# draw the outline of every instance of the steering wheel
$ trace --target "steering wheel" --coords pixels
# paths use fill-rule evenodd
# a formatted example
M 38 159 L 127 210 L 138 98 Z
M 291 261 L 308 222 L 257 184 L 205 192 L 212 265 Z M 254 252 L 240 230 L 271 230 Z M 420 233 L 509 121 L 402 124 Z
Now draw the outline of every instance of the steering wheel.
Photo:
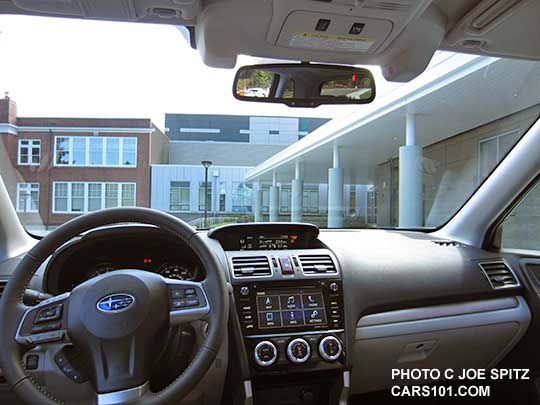
M 104 210 L 84 215 L 71 220 L 47 235 L 23 257 L 5 288 L 0 304 L 0 359 L 6 380 L 19 397 L 28 403 L 57 404 L 63 402 L 39 383 L 26 371 L 22 362 L 22 353 L 33 346 L 72 343 L 89 356 L 93 372 L 91 377 L 95 393 L 94 401 L 98 404 L 127 403 L 168 403 L 177 402 L 188 394 L 204 376 L 214 361 L 227 329 L 228 303 L 228 288 L 219 260 L 201 235 L 190 226 L 174 216 L 154 210 L 141 208 L 119 208 Z M 79 234 L 98 227 L 120 223 L 138 223 L 154 225 L 183 241 L 197 254 L 208 275 L 202 283 L 167 279 L 155 273 L 133 269 L 120 270 L 100 275 L 77 286 L 72 291 L 46 300 L 33 307 L 23 305 L 23 296 L 28 284 L 40 265 L 60 246 Z M 208 332 L 192 361 L 182 373 L 164 389 L 155 393 L 149 390 L 150 369 L 171 325 L 198 320 L 205 320 L 208 324 Z

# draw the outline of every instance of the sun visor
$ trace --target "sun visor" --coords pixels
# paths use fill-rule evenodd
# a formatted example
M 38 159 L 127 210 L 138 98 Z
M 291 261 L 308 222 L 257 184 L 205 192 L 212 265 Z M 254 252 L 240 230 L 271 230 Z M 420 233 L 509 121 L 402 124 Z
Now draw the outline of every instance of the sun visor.
M 329 52 L 350 53 L 376 53 L 380 46 L 392 32 L 393 25 L 391 21 L 378 19 L 304 11 L 295 11 L 288 15 L 283 24 L 275 44 L 279 46 Z

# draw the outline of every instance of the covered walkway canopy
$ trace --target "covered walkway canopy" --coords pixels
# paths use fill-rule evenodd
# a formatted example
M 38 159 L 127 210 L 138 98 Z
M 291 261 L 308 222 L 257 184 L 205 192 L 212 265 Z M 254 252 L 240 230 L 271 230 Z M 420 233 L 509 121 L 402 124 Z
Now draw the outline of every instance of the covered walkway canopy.
M 295 179 L 308 183 L 329 183 L 329 217 L 332 206 L 332 177 L 328 169 L 339 168 L 341 172 L 334 190 L 342 189 L 343 184 L 375 184 L 375 167 L 402 152 L 403 146 L 419 146 L 420 156 L 412 156 L 412 166 L 417 158 L 421 159 L 421 149 L 471 129 L 522 110 L 540 102 L 539 86 L 531 86 L 531 74 L 538 75 L 539 71 L 532 62 L 447 53 L 441 55 L 422 75 L 410 82 L 397 87 L 347 117 L 330 121 L 299 141 L 249 171 L 246 177 L 247 182 L 262 182 L 287 183 Z M 419 185 L 400 185 L 400 193 L 408 187 L 415 189 Z M 406 163 L 405 154 L 400 160 L 400 166 Z M 343 202 L 338 198 L 335 203 Z M 410 223 L 402 226 L 415 225 Z

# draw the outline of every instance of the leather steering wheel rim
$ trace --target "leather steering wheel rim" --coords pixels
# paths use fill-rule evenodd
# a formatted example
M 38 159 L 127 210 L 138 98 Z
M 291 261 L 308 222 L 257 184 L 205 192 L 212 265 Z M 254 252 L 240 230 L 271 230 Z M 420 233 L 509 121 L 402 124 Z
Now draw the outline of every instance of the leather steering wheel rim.
M 58 248 L 68 241 L 84 232 L 103 226 L 125 223 L 138 223 L 156 226 L 174 236 L 179 238 L 191 248 L 198 257 L 206 270 L 205 290 L 211 309 L 203 319 L 208 322 L 208 331 L 192 362 L 176 379 L 165 388 L 155 393 L 149 392 L 140 399 L 146 403 L 166 403 L 181 400 L 200 382 L 214 361 L 227 330 L 228 304 L 228 294 L 227 283 L 219 259 L 207 243 L 204 236 L 182 220 L 166 213 L 144 208 L 112 208 L 90 213 L 70 220 L 44 237 L 22 258 L 5 288 L 0 304 L 0 344 L 2 348 L 0 356 L 3 372 L 8 383 L 21 399 L 29 403 L 57 404 L 62 402 L 35 381 L 25 370 L 22 361 L 22 347 L 15 339 L 20 320 L 27 307 L 23 303 L 24 292 L 40 265 Z

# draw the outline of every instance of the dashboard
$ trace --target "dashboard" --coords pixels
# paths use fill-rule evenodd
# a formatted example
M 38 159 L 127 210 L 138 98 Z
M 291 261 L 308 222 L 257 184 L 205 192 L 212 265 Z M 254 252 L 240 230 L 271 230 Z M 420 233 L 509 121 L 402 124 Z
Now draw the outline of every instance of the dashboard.
M 205 277 L 205 272 L 199 260 L 192 251 L 184 244 L 172 239 L 155 228 L 147 227 L 129 227 L 94 231 L 82 237 L 67 244 L 56 252 L 47 265 L 44 282 L 47 292 L 54 294 L 59 294 L 70 290 L 87 280 L 105 273 L 123 269 L 135 269 L 153 272 L 172 279 L 192 281 L 202 281 Z
M 251 380 L 256 401 L 283 393 L 283 398 L 301 395 L 298 387 L 316 392 L 332 392 L 332 384 L 338 384 L 347 375 L 351 382 L 350 393 L 357 394 L 388 389 L 393 383 L 389 370 L 413 361 L 427 368 L 485 368 L 498 363 L 523 337 L 531 322 L 531 313 L 525 299 L 524 283 L 519 264 L 493 252 L 435 238 L 428 233 L 379 230 L 322 230 L 309 224 L 267 223 L 226 225 L 200 234 L 217 254 L 230 287 L 232 309 L 229 320 L 229 342 L 243 380 Z M 94 230 L 65 244 L 42 267 L 35 288 L 54 295 L 69 291 L 89 278 L 121 269 L 146 270 L 173 279 L 201 281 L 206 277 L 205 269 L 187 243 L 166 234 L 155 227 L 124 225 Z M 513 282 L 500 288 L 496 284 L 499 270 L 505 272 Z M 481 344 L 483 351 L 473 350 Z M 318 383 L 314 375 L 322 376 Z

